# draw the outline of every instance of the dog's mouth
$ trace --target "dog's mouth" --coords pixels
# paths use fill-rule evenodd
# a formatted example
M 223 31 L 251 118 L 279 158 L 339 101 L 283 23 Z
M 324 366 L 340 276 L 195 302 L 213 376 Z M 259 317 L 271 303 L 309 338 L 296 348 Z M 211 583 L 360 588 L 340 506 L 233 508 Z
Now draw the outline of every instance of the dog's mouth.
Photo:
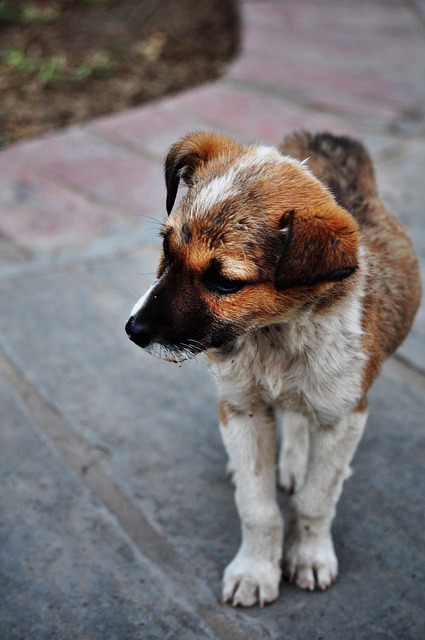
M 181 363 L 185 361 L 193 359 L 205 350 L 198 348 L 193 348 L 177 346 L 161 342 L 154 342 L 145 347 L 145 351 L 157 358 L 172 363 Z

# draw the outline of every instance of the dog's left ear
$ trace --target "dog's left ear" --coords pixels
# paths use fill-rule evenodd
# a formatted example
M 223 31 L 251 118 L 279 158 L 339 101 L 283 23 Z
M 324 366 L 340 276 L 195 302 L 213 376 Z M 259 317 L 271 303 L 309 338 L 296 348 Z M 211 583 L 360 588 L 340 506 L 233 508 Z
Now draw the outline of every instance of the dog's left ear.
M 176 198 L 179 182 L 181 177 L 189 187 L 193 185 L 193 175 L 203 166 L 212 159 L 221 156 L 228 156 L 233 155 L 240 150 L 240 146 L 231 139 L 212 132 L 196 132 L 189 134 L 173 145 L 167 155 L 165 162 L 165 177 L 167 192 L 167 199 L 166 201 L 167 213 L 170 214 Z
M 275 270 L 275 286 L 277 290 L 281 290 L 301 286 L 311 286 L 321 282 L 332 282 L 341 280 L 351 275 L 358 268 L 358 241 L 359 231 L 357 223 L 349 213 L 335 204 L 331 204 L 318 211 L 288 211 L 284 213 L 280 221 L 280 231 L 282 235 L 283 248 Z

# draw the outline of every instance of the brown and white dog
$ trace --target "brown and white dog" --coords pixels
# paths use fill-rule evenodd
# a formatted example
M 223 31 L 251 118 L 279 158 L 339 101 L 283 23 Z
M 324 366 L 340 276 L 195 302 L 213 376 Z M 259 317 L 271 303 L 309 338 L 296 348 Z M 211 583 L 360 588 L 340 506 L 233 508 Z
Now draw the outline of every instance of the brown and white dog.
M 383 362 L 399 345 L 410 328 L 420 297 L 419 267 L 406 233 L 378 198 L 371 161 L 362 144 L 347 138 L 304 133 L 291 135 L 280 148 L 260 145 L 242 146 L 228 138 L 212 133 L 197 132 L 186 136 L 172 147 L 165 161 L 168 214 L 172 211 L 181 177 L 189 188 L 175 212 L 162 224 L 163 248 L 156 281 L 135 306 L 125 329 L 132 341 L 159 357 L 176 363 L 204 351 L 218 371 L 220 427 L 236 486 L 236 502 L 242 525 L 242 542 L 238 552 L 223 574 L 223 599 L 244 606 L 274 601 L 278 596 L 282 562 L 283 522 L 276 500 L 275 475 L 275 410 L 284 410 L 282 429 L 283 437 L 278 464 L 280 484 L 292 497 L 282 566 L 290 581 L 305 589 L 326 588 L 337 578 L 338 566 L 331 535 L 331 525 L 339 496 L 367 419 L 367 393 Z

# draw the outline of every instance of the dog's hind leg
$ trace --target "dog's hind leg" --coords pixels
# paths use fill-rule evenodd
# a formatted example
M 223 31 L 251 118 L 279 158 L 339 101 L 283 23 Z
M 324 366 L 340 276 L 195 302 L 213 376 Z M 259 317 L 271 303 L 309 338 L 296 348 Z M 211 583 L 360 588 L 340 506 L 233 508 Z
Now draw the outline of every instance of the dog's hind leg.
M 279 484 L 286 494 L 292 494 L 300 490 L 304 483 L 307 468 L 309 441 L 309 430 L 307 418 L 301 414 L 286 410 L 283 415 L 281 423 L 281 437 L 278 466 Z
M 341 492 L 344 479 L 350 475 L 350 463 L 362 434 L 367 418 L 367 412 L 356 411 L 343 418 L 335 427 L 315 427 L 311 429 L 308 466 L 305 482 L 301 489 L 291 500 L 289 527 L 285 548 L 284 570 L 290 582 L 295 581 L 301 588 L 313 590 L 317 587 L 325 590 L 337 578 L 338 564 L 331 535 L 331 524 L 335 514 L 336 505 Z
M 238 553 L 225 570 L 223 580 L 223 601 L 231 601 L 233 605 L 252 606 L 258 601 L 261 606 L 278 598 L 281 567 L 283 532 L 283 519 L 276 501 L 275 468 L 276 438 L 274 413 L 271 409 L 263 405 L 256 405 L 246 410 L 222 403 L 221 433 L 234 471 L 234 481 L 236 486 L 235 499 L 241 522 L 242 542 Z

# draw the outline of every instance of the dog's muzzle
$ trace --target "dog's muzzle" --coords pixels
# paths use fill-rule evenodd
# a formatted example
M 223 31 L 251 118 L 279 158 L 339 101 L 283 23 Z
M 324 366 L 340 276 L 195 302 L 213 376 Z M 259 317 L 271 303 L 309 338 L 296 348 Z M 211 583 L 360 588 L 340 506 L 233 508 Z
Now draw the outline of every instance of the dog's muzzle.
M 178 275 L 174 278 L 164 278 L 160 280 L 144 294 L 132 310 L 131 315 L 125 327 L 127 335 L 131 341 L 151 354 L 162 359 L 174 361 L 180 361 L 192 358 L 202 352 L 212 348 L 219 348 L 229 337 L 229 330 L 220 325 L 216 325 L 207 304 L 193 289 L 190 284 Z
M 175 363 L 190 359 L 196 356 L 201 350 L 197 345 L 191 347 L 180 345 L 176 345 L 166 342 L 151 328 L 149 324 L 138 319 L 138 314 L 130 317 L 125 327 L 126 333 L 131 341 L 140 347 L 145 349 L 148 353 L 166 361 Z

